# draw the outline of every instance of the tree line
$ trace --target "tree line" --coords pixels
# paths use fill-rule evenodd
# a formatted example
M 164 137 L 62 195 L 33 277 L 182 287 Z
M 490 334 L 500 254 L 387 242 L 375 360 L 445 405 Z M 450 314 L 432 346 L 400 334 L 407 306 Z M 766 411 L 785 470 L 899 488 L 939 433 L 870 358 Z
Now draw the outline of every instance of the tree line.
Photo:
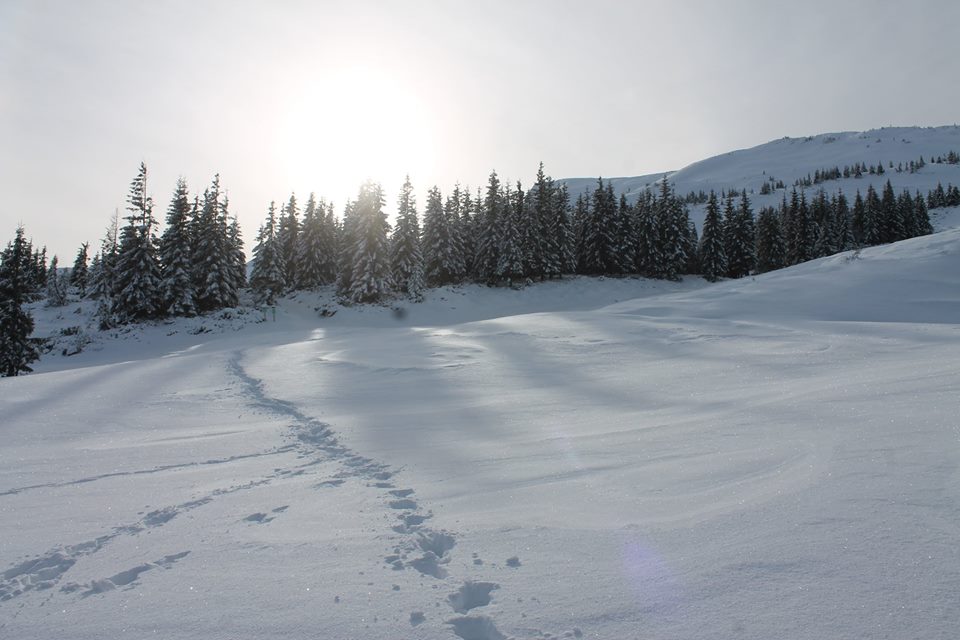
M 333 285 L 344 304 L 377 302 L 398 295 L 421 301 L 425 288 L 467 282 L 512 286 L 572 274 L 646 277 L 675 280 L 686 274 L 701 274 L 709 281 L 765 272 L 854 248 L 891 242 L 932 232 L 927 208 L 960 204 L 960 189 L 940 185 L 926 194 L 895 193 L 889 179 L 880 194 L 870 184 L 863 196 L 858 190 L 851 204 L 842 192 L 829 196 L 821 189 L 809 199 L 803 189 L 794 188 L 778 207 L 764 207 L 755 215 L 747 191 L 705 194 L 706 214 L 700 235 L 688 215 L 689 196 L 678 197 L 666 177 L 631 201 L 615 194 L 612 183 L 599 178 L 595 187 L 571 202 L 565 185 L 547 176 L 541 163 L 531 188 L 504 182 L 492 171 L 485 189 L 454 188 L 445 198 L 437 186 L 429 190 L 421 219 L 410 178 L 401 186 L 394 225 L 387 221 L 384 190 L 377 183 L 365 183 L 338 219 L 331 203 L 311 193 L 302 211 L 294 194 L 279 208 L 272 202 L 257 235 L 249 287 L 259 303 L 272 304 L 287 292 Z M 40 343 L 32 338 L 33 322 L 22 306 L 46 295 L 48 305 L 66 304 L 68 291 L 98 300 L 97 314 L 101 330 L 135 321 L 194 315 L 237 305 L 241 291 L 248 286 L 242 234 L 218 178 L 192 199 L 183 178 L 176 183 L 161 234 L 147 188 L 147 169 L 142 163 L 128 190 L 125 223 L 115 214 L 95 256 L 88 261 L 89 246 L 83 243 L 70 270 L 60 269 L 55 255 L 47 266 L 45 249 L 35 249 L 20 227 L 0 257 L 0 375 L 17 375 L 39 356 Z

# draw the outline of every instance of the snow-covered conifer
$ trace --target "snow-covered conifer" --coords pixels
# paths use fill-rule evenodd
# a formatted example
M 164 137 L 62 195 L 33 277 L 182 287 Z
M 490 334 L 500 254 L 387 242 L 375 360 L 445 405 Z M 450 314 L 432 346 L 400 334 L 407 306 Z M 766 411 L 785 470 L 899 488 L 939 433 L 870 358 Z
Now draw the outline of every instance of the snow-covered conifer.
M 84 242 L 79 249 L 70 273 L 70 284 L 77 289 L 78 294 L 82 298 L 86 296 L 89 279 L 88 254 L 89 243 Z
M 396 224 L 391 241 L 391 265 L 393 281 L 398 291 L 406 293 L 415 300 L 421 300 L 424 286 L 424 261 L 421 249 L 420 226 L 412 184 L 408 175 L 399 194 Z
M 162 269 L 161 294 L 164 313 L 170 316 L 195 316 L 196 310 L 194 299 L 195 295 L 191 267 L 192 263 L 190 253 L 193 243 L 190 235 L 191 227 L 191 206 L 185 180 L 181 177 L 177 182 L 166 216 L 166 227 L 160 239 L 159 254 Z
M 369 182 L 362 186 L 359 195 L 352 208 L 353 225 L 352 236 L 352 275 L 347 297 L 354 302 L 377 302 L 389 293 L 392 287 L 388 235 L 390 226 L 383 208 L 385 199 L 380 184 Z
M 726 274 L 727 270 L 723 233 L 723 229 L 718 202 L 715 192 L 711 191 L 707 205 L 699 247 L 701 273 L 707 281 L 714 282 Z
M 152 198 L 147 195 L 147 172 L 145 164 L 141 163 L 138 175 L 133 179 L 127 199 L 129 215 L 125 217 L 127 224 L 122 228 L 116 262 L 113 271 L 113 286 L 111 310 L 115 317 L 122 321 L 142 320 L 159 316 L 162 310 L 161 293 L 161 276 L 154 233 L 156 224 L 152 211 L 153 207 Z
M 277 220 L 275 203 L 271 201 L 266 221 L 260 227 L 253 252 L 254 256 L 250 281 L 250 285 L 259 301 L 269 305 L 273 305 L 277 296 L 284 291 L 284 276 L 281 266 L 281 261 L 279 245 L 277 238 Z

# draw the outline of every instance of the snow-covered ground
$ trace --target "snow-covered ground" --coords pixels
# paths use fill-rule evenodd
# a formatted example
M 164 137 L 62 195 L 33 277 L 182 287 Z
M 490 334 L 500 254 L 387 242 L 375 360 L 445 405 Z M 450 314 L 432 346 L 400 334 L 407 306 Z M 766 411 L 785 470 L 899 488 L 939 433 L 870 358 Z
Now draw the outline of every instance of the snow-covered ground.
M 501 638 L 954 638 L 960 625 L 960 404 L 960 213 L 937 214 L 938 234 L 811 262 L 762 276 L 718 283 L 579 278 L 533 285 L 521 291 L 473 286 L 435 290 L 421 306 L 337 308 L 323 292 L 283 300 L 276 313 L 244 310 L 102 335 L 85 328 L 90 308 L 35 309 L 41 333 L 77 326 L 92 339 L 76 356 L 59 355 L 75 336 L 65 336 L 30 375 L 0 381 L 0 638 L 402 638 L 486 640 Z

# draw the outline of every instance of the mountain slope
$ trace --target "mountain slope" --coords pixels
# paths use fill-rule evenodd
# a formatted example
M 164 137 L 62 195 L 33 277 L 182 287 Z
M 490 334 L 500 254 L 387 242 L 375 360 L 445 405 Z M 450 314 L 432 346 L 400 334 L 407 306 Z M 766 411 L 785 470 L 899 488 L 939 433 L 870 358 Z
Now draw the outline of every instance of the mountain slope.
M 777 206 L 784 196 L 784 189 L 765 196 L 758 192 L 767 179 L 783 180 L 788 194 L 796 179 L 802 179 L 820 169 L 840 168 L 860 162 L 870 165 L 882 164 L 886 172 L 879 176 L 866 174 L 860 177 L 825 182 L 806 190 L 811 193 L 822 187 L 829 195 L 841 190 L 850 197 L 858 190 L 863 194 L 871 183 L 879 192 L 888 179 L 898 193 L 904 189 L 925 194 L 939 183 L 960 185 L 960 165 L 929 164 L 915 174 L 894 172 L 889 165 L 907 164 L 922 157 L 929 163 L 932 157 L 945 156 L 951 151 L 960 152 L 960 127 L 954 125 L 932 128 L 894 127 L 858 132 L 827 133 L 803 138 L 782 138 L 748 149 L 733 151 L 694 163 L 678 171 L 665 172 L 677 193 L 683 195 L 693 191 L 748 191 L 756 212 L 760 206 Z M 634 197 L 645 189 L 656 189 L 656 182 L 666 175 L 661 173 L 635 177 L 611 178 L 616 191 Z M 595 187 L 597 179 L 575 178 L 566 180 L 572 198 Z M 701 229 L 704 212 L 703 204 L 691 207 L 691 218 Z

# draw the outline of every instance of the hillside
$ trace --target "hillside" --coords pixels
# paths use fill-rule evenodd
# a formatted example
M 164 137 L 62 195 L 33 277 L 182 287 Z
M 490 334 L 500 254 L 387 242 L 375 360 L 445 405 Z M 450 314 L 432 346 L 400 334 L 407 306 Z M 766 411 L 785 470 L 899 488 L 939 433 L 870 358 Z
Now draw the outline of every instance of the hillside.
M 890 170 L 889 165 L 907 164 L 922 157 L 929 163 L 931 157 L 945 156 L 951 151 L 960 152 L 960 127 L 955 125 L 931 128 L 894 127 L 858 132 L 827 133 L 803 138 L 782 138 L 748 149 L 734 151 L 696 162 L 678 171 L 667 171 L 666 175 L 678 194 L 703 191 L 748 191 L 756 211 L 762 206 L 776 206 L 782 201 L 784 190 L 761 196 L 760 187 L 771 177 L 784 182 L 788 195 L 794 182 L 821 169 L 840 168 L 860 162 L 870 165 L 882 164 L 887 171 L 881 176 L 865 174 L 861 177 L 828 181 L 807 189 L 811 193 L 823 188 L 830 195 L 840 190 L 852 197 L 858 189 L 863 194 L 871 183 L 878 192 L 889 179 L 897 193 L 905 189 L 925 194 L 939 183 L 960 185 L 960 165 L 928 164 L 914 174 Z M 610 178 L 616 191 L 634 198 L 645 189 L 656 189 L 656 183 L 665 173 L 644 176 Z M 563 180 L 568 186 L 572 200 L 596 185 L 596 178 L 573 178 Z M 691 218 L 700 230 L 704 214 L 703 205 L 690 207 Z

